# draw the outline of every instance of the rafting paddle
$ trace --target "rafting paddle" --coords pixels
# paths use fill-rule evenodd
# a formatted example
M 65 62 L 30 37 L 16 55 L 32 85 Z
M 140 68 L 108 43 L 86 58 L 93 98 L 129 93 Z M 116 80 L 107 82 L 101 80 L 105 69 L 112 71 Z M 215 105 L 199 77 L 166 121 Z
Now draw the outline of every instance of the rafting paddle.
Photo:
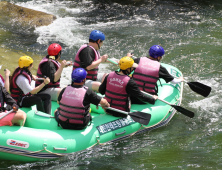
M 151 114 L 137 111 L 135 112 L 128 112 L 124 111 L 114 108 L 110 107 L 106 107 L 106 109 L 114 111 L 127 115 L 129 115 L 134 121 L 144 125 L 148 125 L 149 122 L 151 117 Z
M 9 114 L 14 111 L 13 109 L 9 111 L 4 114 L 0 117 L 0 120 Z
M 194 112 L 188 110 L 180 106 L 175 105 L 168 102 L 162 99 L 158 98 L 157 100 L 159 100 L 169 105 L 174 108 L 179 112 L 191 118 L 195 117 L 194 116 Z M 140 91 L 146 95 L 151 96 L 152 96 L 152 95 L 143 91 Z
M 184 80 L 184 82 L 186 82 L 193 91 L 205 97 L 206 97 L 210 94 L 211 90 L 211 87 L 208 86 L 198 82 L 188 82 Z
M 210 94 L 211 90 L 211 87 L 208 86 L 199 82 L 187 82 L 185 79 L 184 82 L 188 84 L 191 89 L 192 90 L 197 93 L 205 97 L 206 97 Z M 114 64 L 118 64 L 118 63 L 110 59 L 106 59 L 109 61 Z M 132 56 L 133 58 L 135 57 L 133 56 Z M 175 78 L 177 78 L 176 76 Z

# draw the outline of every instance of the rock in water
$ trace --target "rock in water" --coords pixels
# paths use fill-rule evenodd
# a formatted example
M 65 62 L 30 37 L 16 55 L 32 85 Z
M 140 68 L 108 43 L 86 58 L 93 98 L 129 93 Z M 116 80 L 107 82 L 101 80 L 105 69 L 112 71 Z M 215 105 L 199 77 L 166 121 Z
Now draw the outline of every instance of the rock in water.
M 1 1 L 3 2 L 0 2 L 0 13 L 1 17 L 4 17 L 9 18 L 12 20 L 14 20 L 19 22 L 22 24 L 31 26 L 35 27 L 42 26 L 46 26 L 52 23 L 56 18 L 56 16 L 42 12 L 30 9 L 13 4 L 5 1 Z

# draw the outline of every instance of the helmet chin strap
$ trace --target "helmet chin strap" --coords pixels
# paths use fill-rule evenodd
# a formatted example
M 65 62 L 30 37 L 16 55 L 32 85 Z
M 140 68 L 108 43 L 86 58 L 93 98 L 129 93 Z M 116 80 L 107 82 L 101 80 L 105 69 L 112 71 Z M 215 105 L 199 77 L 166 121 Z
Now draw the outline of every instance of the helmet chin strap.
M 100 48 L 100 46 L 97 39 L 96 43 L 97 43 L 99 50 Z

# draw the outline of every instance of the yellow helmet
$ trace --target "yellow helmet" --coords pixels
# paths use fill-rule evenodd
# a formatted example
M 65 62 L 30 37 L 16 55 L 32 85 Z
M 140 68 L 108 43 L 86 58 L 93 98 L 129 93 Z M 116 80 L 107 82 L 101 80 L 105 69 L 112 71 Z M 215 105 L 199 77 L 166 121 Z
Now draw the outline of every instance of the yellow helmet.
M 123 57 L 120 59 L 119 64 L 121 70 L 125 70 L 132 67 L 134 63 L 134 60 L 130 57 L 127 56 Z
M 22 56 L 21 58 L 20 56 L 18 63 L 20 68 L 31 66 L 29 65 L 33 63 L 33 59 L 31 57 L 27 56 Z

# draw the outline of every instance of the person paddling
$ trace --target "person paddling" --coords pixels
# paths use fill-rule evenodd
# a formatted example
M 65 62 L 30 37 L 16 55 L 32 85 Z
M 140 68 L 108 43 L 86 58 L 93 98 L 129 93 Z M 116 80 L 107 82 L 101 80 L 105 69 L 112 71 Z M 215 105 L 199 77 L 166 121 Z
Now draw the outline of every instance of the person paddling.
M 84 85 L 86 80 L 87 72 L 82 68 L 76 68 L 72 73 L 72 84 L 63 89 L 60 94 L 58 98 L 59 108 L 55 112 L 55 116 L 56 120 L 61 127 L 65 129 L 74 129 L 78 130 L 86 128 L 91 120 L 92 119 L 89 111 L 90 109 L 90 105 L 91 103 L 98 106 L 99 103 L 102 107 L 108 107 L 110 106 L 106 99 L 104 99 L 96 94 L 96 93 Z
M 69 65 L 72 65 L 72 63 L 70 60 L 69 63 L 65 60 L 61 61 L 61 65 L 59 62 L 59 61 L 61 57 L 62 48 L 59 44 L 55 43 L 52 44 L 48 46 L 48 55 L 42 59 L 38 67 L 37 73 L 37 77 L 40 78 L 49 77 L 50 81 L 50 83 L 44 86 L 38 93 L 41 94 L 46 93 L 50 95 L 52 101 L 57 101 L 58 96 L 61 90 L 60 85 L 60 80 L 63 69 L 65 67 Z M 40 85 L 43 81 L 41 80 L 37 80 L 35 84 L 36 87 Z
M 161 66 L 160 61 L 165 52 L 163 48 L 159 45 L 153 45 L 149 50 L 149 57 L 144 57 L 136 58 L 135 57 L 134 62 L 138 64 L 137 69 L 136 67 L 132 76 L 135 81 L 138 85 L 140 90 L 144 91 L 148 93 L 157 95 L 158 93 L 158 89 L 157 82 L 160 78 L 164 79 L 167 83 L 170 82 L 176 84 L 181 82 L 184 81 L 183 77 L 175 78 L 171 75 L 169 73 L 166 69 L 165 67 Z M 133 96 L 131 98 L 132 102 L 139 104 L 142 102 Z M 131 56 L 133 55 L 129 53 L 126 55 Z
M 18 63 L 19 63 L 19 67 L 15 69 L 15 70 L 10 79 L 10 87 L 11 95 L 20 107 L 30 107 L 36 104 L 38 112 L 39 111 L 41 111 L 46 113 L 51 114 L 51 96 L 48 94 L 37 94 L 42 88 L 50 82 L 49 78 L 44 78 L 44 81 L 38 86 L 34 88 L 31 85 L 31 81 L 36 79 L 36 76 L 35 76 L 31 74 L 31 70 L 33 67 L 33 60 L 31 57 L 27 56 L 22 56 L 21 58 L 20 56 Z
M 105 41 L 105 36 L 102 32 L 97 30 L 93 30 L 90 34 L 89 39 L 89 43 L 82 45 L 78 51 L 75 57 L 73 68 L 74 71 L 77 68 L 83 68 L 87 71 L 87 75 L 85 85 L 92 90 L 97 92 L 100 85 L 103 79 L 98 79 L 98 66 L 103 62 L 107 62 L 108 55 L 106 55 L 100 56 L 100 54 L 98 50 L 102 47 L 103 43 L 104 39 Z
M 129 76 L 128 76 L 137 65 L 131 57 L 126 56 L 122 58 L 121 58 L 119 62 L 120 71 L 114 71 L 108 74 L 105 78 L 103 82 L 99 87 L 99 91 L 101 94 L 105 94 L 105 99 L 109 102 L 111 107 L 121 110 L 129 112 L 131 107 L 130 96 L 134 96 L 140 100 L 141 100 L 146 103 L 149 103 L 154 104 L 156 99 L 157 99 L 157 96 L 150 97 L 143 94 L 140 90 L 138 86 L 133 79 Z M 106 111 L 110 113 L 115 116 L 119 116 L 124 117 L 125 115 L 109 110 Z

